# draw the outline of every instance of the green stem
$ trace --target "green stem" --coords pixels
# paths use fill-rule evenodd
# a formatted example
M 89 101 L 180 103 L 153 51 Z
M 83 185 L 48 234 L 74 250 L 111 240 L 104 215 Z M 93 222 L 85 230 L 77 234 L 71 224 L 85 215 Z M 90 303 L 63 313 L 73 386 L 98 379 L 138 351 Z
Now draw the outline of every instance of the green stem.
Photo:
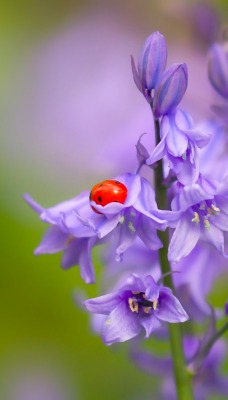
M 178 400 L 193 400 L 193 397 L 191 381 L 191 374 L 187 371 L 183 348 L 182 339 L 181 324 L 179 323 L 174 324 L 170 323 L 169 325 L 169 331 L 170 343 L 176 387 L 177 397 Z M 166 202 L 166 189 L 163 183 L 163 175 L 162 160 L 160 160 L 157 165 L 154 171 L 156 198 L 159 209 L 167 209 Z M 163 247 L 160 251 L 160 261 L 162 274 L 170 273 L 171 269 L 167 258 L 169 241 L 168 236 L 168 231 L 164 232 L 160 231 L 159 236 L 163 243 Z M 175 290 L 173 282 L 172 274 L 169 274 L 164 277 L 164 284 L 172 289 L 175 294 Z M 156 139 L 156 143 L 159 143 L 160 139 L 159 124 L 159 120 L 154 120 Z

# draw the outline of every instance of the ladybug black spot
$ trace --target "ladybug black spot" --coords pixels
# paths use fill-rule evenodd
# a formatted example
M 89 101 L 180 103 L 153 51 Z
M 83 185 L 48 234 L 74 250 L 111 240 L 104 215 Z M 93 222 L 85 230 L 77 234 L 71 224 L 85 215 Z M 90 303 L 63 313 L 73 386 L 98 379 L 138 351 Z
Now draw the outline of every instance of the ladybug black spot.
M 115 202 L 119 203 L 119 201 L 115 200 L 112 201 Z
M 104 184 L 100 184 L 99 187 L 102 187 L 103 185 Z
M 102 202 L 102 197 L 100 196 L 98 196 L 98 202 L 102 203 L 100 202 Z
M 92 199 L 92 192 L 91 190 L 89 197 L 90 202 Z
M 120 182 L 119 181 L 115 181 L 116 184 L 120 184 Z

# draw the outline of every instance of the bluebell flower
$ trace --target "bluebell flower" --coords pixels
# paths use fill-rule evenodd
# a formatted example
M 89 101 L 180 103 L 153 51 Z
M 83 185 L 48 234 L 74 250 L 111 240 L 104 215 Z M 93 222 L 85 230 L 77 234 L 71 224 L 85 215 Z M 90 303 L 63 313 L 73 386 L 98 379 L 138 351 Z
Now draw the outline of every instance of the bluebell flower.
M 200 368 L 197 373 L 193 373 L 193 382 L 194 400 L 208 400 L 208 395 L 215 394 L 228 396 L 228 379 L 220 374 L 220 368 L 225 357 L 226 349 L 226 345 L 224 341 L 218 340 L 211 349 L 208 355 L 202 361 Z M 167 399 L 176 400 L 176 390 L 173 375 L 173 365 L 171 357 L 159 357 L 147 352 L 139 350 L 136 346 L 131 350 L 131 358 L 138 367 L 147 373 L 162 378 L 162 382 L 161 393 L 159 399 Z M 189 365 L 199 352 L 201 347 L 201 341 L 198 337 L 189 336 L 184 337 L 183 346 L 187 365 Z
M 196 182 L 199 175 L 199 165 L 198 148 L 202 148 L 208 144 L 210 139 L 210 133 L 196 128 L 194 126 L 191 116 L 187 113 L 179 109 L 163 117 L 161 121 L 160 134 L 161 140 L 155 148 L 146 162 L 148 165 L 152 165 L 159 160 L 164 158 L 168 159 L 169 168 L 176 174 L 178 180 L 183 184 L 190 184 Z
M 156 250 L 163 246 L 155 230 L 160 229 L 164 230 L 169 226 L 175 226 L 180 213 L 166 210 L 158 210 L 153 189 L 149 182 L 144 178 L 137 174 L 125 173 L 114 179 L 123 183 L 126 187 L 128 192 L 126 200 L 124 204 L 112 202 L 104 206 L 100 205 L 89 199 L 89 191 L 85 191 L 74 198 L 63 202 L 53 207 L 45 209 L 33 200 L 29 195 L 25 195 L 25 199 L 34 210 L 39 214 L 42 221 L 50 225 L 39 246 L 35 251 L 35 254 L 52 253 L 63 251 L 62 264 L 63 268 L 68 268 L 74 265 L 80 264 L 81 274 L 86 283 L 94 282 L 94 277 L 93 266 L 91 258 L 91 251 L 94 246 L 102 243 L 107 240 L 112 240 L 111 234 L 114 233 L 117 239 L 116 258 L 120 259 L 127 248 L 131 246 L 137 236 L 152 250 Z M 93 211 L 92 206 L 99 212 L 99 214 Z
M 228 99 L 228 46 L 227 41 L 223 43 L 216 43 L 212 45 L 209 52 L 208 71 L 209 79 L 211 83 L 214 88 L 223 98 Z
M 91 253 L 93 247 L 97 242 L 96 236 L 93 230 L 88 225 L 87 227 L 78 223 L 77 228 L 76 229 L 77 218 L 76 221 L 73 212 L 75 206 L 79 209 L 84 207 L 85 193 L 70 200 L 61 203 L 53 207 L 46 209 L 33 200 L 27 193 L 24 197 L 27 202 L 35 212 L 39 214 L 41 220 L 50 225 L 39 245 L 35 250 L 35 255 L 46 254 L 53 254 L 62 251 L 63 253 L 61 263 L 62 269 L 67 269 L 75 265 L 79 265 L 82 279 L 87 283 L 93 283 L 95 279 Z M 75 223 L 74 228 L 74 233 L 77 237 L 72 235 L 69 228 L 66 225 L 65 221 L 68 220 L 68 225 L 71 218 Z M 86 196 L 89 197 L 89 192 L 86 192 Z
M 143 48 L 138 61 L 138 71 L 135 65 L 133 57 L 131 58 L 132 66 L 133 77 L 137 87 L 144 95 L 148 101 L 151 101 L 151 96 L 150 91 L 155 88 L 156 85 L 160 78 L 162 73 L 165 68 L 167 60 L 167 47 L 166 42 L 164 37 L 161 33 L 157 31 L 152 33 L 146 40 L 144 44 Z
M 124 342 L 138 335 L 144 327 L 146 333 L 145 337 L 148 338 L 154 330 L 158 329 L 163 321 L 173 323 L 184 322 L 189 318 L 178 300 L 172 293 L 171 289 L 162 286 L 156 283 L 150 274 L 143 280 L 133 273 L 123 287 L 116 291 L 99 297 L 87 300 L 84 303 L 87 310 L 92 313 L 108 315 L 102 329 L 102 339 L 107 346 L 117 342 Z
M 179 183 L 176 184 L 176 194 L 173 199 L 171 204 L 172 210 L 181 210 L 182 214 L 178 222 L 170 242 L 168 252 L 168 257 L 169 261 L 176 263 L 191 252 L 200 238 L 212 244 L 225 256 L 224 245 L 224 232 L 228 231 L 228 175 L 223 179 L 221 183 L 211 180 L 200 175 L 198 181 L 191 185 L 184 186 Z
M 143 241 L 146 246 L 155 251 L 162 246 L 162 244 L 156 233 L 157 229 L 163 230 L 170 226 L 175 226 L 180 214 L 169 210 L 158 210 L 155 198 L 155 193 L 149 181 L 137 174 L 125 173 L 114 179 L 124 184 L 129 192 L 124 204 L 112 202 L 104 206 L 98 204 L 91 200 L 90 205 L 81 212 L 75 209 L 75 216 L 81 221 L 82 225 L 88 226 L 92 228 L 100 240 L 115 230 L 115 235 L 118 236 L 118 246 L 116 250 L 116 257 L 121 260 L 122 255 L 133 243 L 137 236 Z M 91 207 L 95 208 L 100 214 L 95 213 Z M 73 225 L 71 231 L 74 236 Z
M 228 272 L 227 263 L 227 259 L 220 253 L 211 244 L 199 241 L 189 255 L 182 259 L 179 263 L 172 266 L 173 272 L 173 278 L 176 291 L 178 297 L 189 316 L 191 320 L 201 322 L 211 314 L 211 309 L 208 303 L 208 295 L 212 289 L 214 284 L 220 275 Z M 220 309 L 216 310 L 216 317 L 222 317 L 222 313 Z
M 155 88 L 152 108 L 153 110 L 154 117 L 157 118 L 170 113 L 174 111 L 182 99 L 184 95 L 187 88 L 188 78 L 187 67 L 185 63 L 180 64 L 174 64 L 166 70 L 163 73 Z

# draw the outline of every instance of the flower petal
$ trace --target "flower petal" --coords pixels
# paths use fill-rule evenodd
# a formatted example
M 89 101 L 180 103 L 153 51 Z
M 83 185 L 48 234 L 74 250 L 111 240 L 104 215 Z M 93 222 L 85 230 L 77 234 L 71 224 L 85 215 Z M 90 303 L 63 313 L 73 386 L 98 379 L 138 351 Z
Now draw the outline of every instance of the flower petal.
M 145 338 L 148 338 L 151 334 L 154 331 L 160 328 L 161 327 L 161 323 L 152 313 L 150 316 L 142 318 L 141 320 L 141 324 L 144 328 L 146 332 Z
M 200 233 L 200 227 L 194 222 L 192 222 L 191 213 L 185 212 L 182 216 L 173 234 L 169 245 L 168 254 L 168 260 L 171 262 L 176 263 L 180 261 L 184 257 L 188 255 L 195 246 L 199 239 Z
M 116 293 L 112 293 L 97 297 L 92 299 L 86 300 L 83 303 L 87 310 L 92 313 L 101 314 L 107 315 L 111 313 L 113 309 L 117 307 L 118 305 L 122 300 L 118 292 L 114 292 Z
M 157 308 L 154 312 L 155 316 L 160 320 L 172 323 L 180 322 L 184 322 L 189 319 L 189 318 L 179 301 L 175 296 L 168 291 L 167 292 L 164 288 L 160 290 L 159 300 L 159 304 Z
M 38 203 L 29 195 L 28 194 L 24 194 L 23 197 L 25 200 L 29 205 L 36 213 L 41 214 L 43 212 L 44 208 Z
M 42 239 L 40 244 L 39 245 L 35 250 L 34 254 L 36 255 L 43 254 L 52 254 L 56 253 L 65 249 L 67 245 L 67 241 L 69 238 L 69 234 L 67 234 L 61 231 L 60 228 L 54 225 L 54 226 L 49 227 Z
M 117 306 L 111 313 L 106 321 L 102 330 L 102 338 L 105 344 L 110 345 L 117 342 L 123 342 L 128 340 L 136 336 L 140 333 L 141 329 L 137 315 L 131 311 L 125 299 L 121 302 Z

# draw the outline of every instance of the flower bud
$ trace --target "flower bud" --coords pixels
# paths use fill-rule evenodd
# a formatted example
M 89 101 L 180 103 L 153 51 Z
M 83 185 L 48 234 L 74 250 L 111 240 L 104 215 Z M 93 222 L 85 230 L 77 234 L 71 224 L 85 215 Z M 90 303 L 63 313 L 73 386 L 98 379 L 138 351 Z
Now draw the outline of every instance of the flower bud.
M 228 43 L 222 44 L 217 43 L 212 46 L 209 53 L 208 71 L 209 79 L 211 83 L 214 88 L 219 94 L 225 98 L 228 98 Z
M 158 84 L 155 89 L 154 95 L 153 110 L 155 118 L 159 118 L 161 116 L 169 113 L 173 111 L 177 106 L 180 102 L 186 90 L 187 86 L 188 77 L 187 72 L 187 67 L 185 63 L 180 64 L 174 64 L 164 72 Z
M 139 78 L 142 83 L 143 87 L 149 90 L 154 89 L 164 70 L 166 66 L 167 58 L 167 49 L 166 42 L 164 37 L 161 33 L 157 31 L 152 33 L 146 40 L 138 62 L 138 70 Z

